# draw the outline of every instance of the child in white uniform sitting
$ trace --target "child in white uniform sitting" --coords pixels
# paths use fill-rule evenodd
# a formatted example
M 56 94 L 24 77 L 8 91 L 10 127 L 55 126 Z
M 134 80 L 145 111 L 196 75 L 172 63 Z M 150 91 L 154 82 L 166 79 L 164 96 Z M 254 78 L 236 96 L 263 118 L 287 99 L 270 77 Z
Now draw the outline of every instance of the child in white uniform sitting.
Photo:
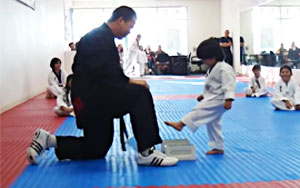
M 197 56 L 201 59 L 210 67 L 207 72 L 207 76 L 205 81 L 204 90 L 203 94 L 198 97 L 197 99 L 199 102 L 193 110 L 186 115 L 178 122 L 166 122 L 164 123 L 180 131 L 186 126 L 190 128 L 195 132 L 199 126 L 206 124 L 209 138 L 209 146 L 213 149 L 206 153 L 207 155 L 220 154 L 224 154 L 224 141 L 222 133 L 221 124 L 221 120 L 222 116 L 225 111 L 230 109 L 233 101 L 235 97 L 235 87 L 236 85 L 235 74 L 232 68 L 229 64 L 223 62 L 224 58 L 224 53 L 217 40 L 212 38 L 202 42 L 197 49 Z
M 54 112 L 59 116 L 70 116 L 70 115 L 74 116 L 74 111 L 71 100 L 71 93 L 72 79 L 73 75 L 72 74 L 67 77 L 66 85 L 63 91 L 65 91 L 57 97 L 57 105 L 58 106 L 54 107 Z
M 63 89 L 65 82 L 66 74 L 61 68 L 61 60 L 58 58 L 53 58 L 50 63 L 50 66 L 52 70 L 49 74 L 48 77 L 48 83 L 49 85 L 47 89 L 47 93 L 46 98 L 53 98 L 57 97 L 61 94 L 63 93 Z
M 276 83 L 274 87 L 275 91 L 274 97 L 271 100 L 272 105 L 277 109 L 282 110 L 300 110 L 300 90 L 299 86 L 296 82 L 291 79 L 292 74 L 292 70 L 289 66 L 285 65 L 280 68 L 280 74 L 281 80 L 280 80 Z
M 253 65 L 252 71 L 254 75 L 255 76 L 251 77 L 249 84 L 249 87 L 244 89 L 244 93 L 245 92 L 247 97 L 259 97 L 266 96 L 268 92 L 266 87 L 265 80 L 260 74 L 261 70 L 261 69 L 260 65 L 255 65 L 254 67 Z

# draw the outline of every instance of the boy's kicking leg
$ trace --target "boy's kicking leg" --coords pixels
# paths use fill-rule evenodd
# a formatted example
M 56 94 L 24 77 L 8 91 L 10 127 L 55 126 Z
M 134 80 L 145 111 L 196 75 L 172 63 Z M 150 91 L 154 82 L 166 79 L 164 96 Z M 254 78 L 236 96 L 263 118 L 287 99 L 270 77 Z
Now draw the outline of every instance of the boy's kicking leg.
M 176 122 L 174 122 L 164 121 L 165 124 L 172 127 L 177 130 L 180 131 L 182 130 L 185 125 L 182 121 Z
M 187 126 L 193 130 L 191 131 L 196 131 L 200 125 L 207 125 L 208 134 L 209 138 L 209 146 L 213 148 L 213 149 L 207 152 L 206 154 L 210 155 L 215 154 L 223 154 L 224 152 L 224 147 L 223 149 L 224 142 L 221 127 L 221 119 L 222 115 L 225 111 L 223 103 L 218 104 L 214 104 L 215 106 L 211 107 L 207 107 L 212 105 L 208 103 L 207 103 L 199 103 L 193 110 L 183 117 L 181 121 L 175 122 L 171 122 L 165 121 L 165 124 L 172 127 L 177 130 L 180 131 L 185 127 L 183 126 Z

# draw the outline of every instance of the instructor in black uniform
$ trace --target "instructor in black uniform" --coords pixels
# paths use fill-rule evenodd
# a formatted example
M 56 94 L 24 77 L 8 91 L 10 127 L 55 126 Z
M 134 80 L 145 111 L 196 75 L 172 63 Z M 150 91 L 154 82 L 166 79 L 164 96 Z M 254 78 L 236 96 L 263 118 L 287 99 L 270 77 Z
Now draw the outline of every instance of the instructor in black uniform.
M 72 100 L 75 110 L 77 124 L 78 128 L 82 128 L 84 133 L 84 137 L 65 137 L 57 136 L 57 141 L 56 154 L 59 159 L 86 159 L 103 158 L 106 154 L 111 146 L 113 139 L 113 118 L 121 117 L 129 112 L 134 135 L 137 141 L 139 154 L 138 159 L 138 164 L 143 165 L 169 166 L 176 165 L 178 161 L 176 158 L 168 157 L 156 150 L 153 146 L 162 142 L 160 136 L 152 97 L 147 82 L 143 80 L 134 80 L 125 76 L 119 62 L 119 55 L 114 40 L 116 38 L 120 39 L 126 36 L 134 26 L 136 19 L 136 13 L 131 7 L 121 6 L 115 10 L 108 22 L 90 32 L 83 37 L 78 44 L 77 51 L 72 68 L 74 74 L 72 86 Z
M 154 145 L 161 143 L 162 141 L 159 135 L 159 131 L 152 97 L 147 82 L 143 80 L 134 80 L 125 76 L 119 62 L 120 58 L 114 41 L 115 37 L 120 39 L 126 36 L 134 26 L 136 19 L 136 13 L 131 7 L 121 6 L 115 10 L 108 22 L 86 34 L 80 41 L 77 47 L 77 51 L 72 68 L 74 73 L 71 96 L 76 116 L 77 127 L 83 129 L 83 136 L 79 137 L 71 136 L 56 136 L 42 129 L 37 129 L 34 134 L 34 137 L 26 152 L 28 161 L 33 164 L 38 164 L 41 153 L 45 150 L 51 147 L 55 147 L 55 154 L 59 160 L 69 159 L 74 160 L 95 159 L 104 158 L 112 144 L 114 131 L 113 118 L 119 118 L 128 113 L 129 113 L 134 135 L 136 139 L 139 153 L 137 161 L 139 165 L 172 166 L 177 164 L 178 159 L 166 156 L 154 148 Z M 123 135 L 125 125 L 121 122 L 120 131 L 121 135 Z M 124 140 L 121 138 L 123 148 L 124 150 Z

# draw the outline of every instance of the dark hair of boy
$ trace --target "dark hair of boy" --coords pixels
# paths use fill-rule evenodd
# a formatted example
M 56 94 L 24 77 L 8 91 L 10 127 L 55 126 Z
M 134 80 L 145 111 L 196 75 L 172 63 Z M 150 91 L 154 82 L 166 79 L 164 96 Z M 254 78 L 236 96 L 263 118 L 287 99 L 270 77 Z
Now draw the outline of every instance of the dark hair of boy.
M 259 65 L 254 65 L 252 69 L 252 71 L 257 70 L 261 70 L 261 66 Z
M 280 72 L 284 69 L 286 69 L 290 71 L 292 75 L 292 70 L 290 66 L 286 65 L 284 65 L 280 67 Z
M 56 57 L 52 58 L 52 59 L 50 63 L 50 66 L 54 73 L 54 68 L 55 64 L 56 64 L 60 63 L 61 65 L 61 60 L 59 58 Z
M 223 49 L 220 46 L 219 42 L 214 38 L 210 38 L 210 39 L 205 40 L 202 42 L 200 44 L 197 49 L 197 57 L 201 59 L 207 59 L 216 58 L 217 61 L 223 61 L 225 56 L 224 53 Z

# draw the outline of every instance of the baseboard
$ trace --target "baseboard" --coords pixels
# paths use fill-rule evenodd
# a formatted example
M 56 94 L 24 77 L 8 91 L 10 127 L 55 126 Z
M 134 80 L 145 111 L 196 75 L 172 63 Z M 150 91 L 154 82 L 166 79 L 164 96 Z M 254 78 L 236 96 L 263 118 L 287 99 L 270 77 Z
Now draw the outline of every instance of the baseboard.
M 30 95 L 30 96 L 27 97 L 23 99 L 17 101 L 8 105 L 2 106 L 0 108 L 0 114 L 1 114 L 17 106 L 22 104 L 32 98 L 41 94 L 45 92 L 45 89 L 44 89 L 40 91 Z

